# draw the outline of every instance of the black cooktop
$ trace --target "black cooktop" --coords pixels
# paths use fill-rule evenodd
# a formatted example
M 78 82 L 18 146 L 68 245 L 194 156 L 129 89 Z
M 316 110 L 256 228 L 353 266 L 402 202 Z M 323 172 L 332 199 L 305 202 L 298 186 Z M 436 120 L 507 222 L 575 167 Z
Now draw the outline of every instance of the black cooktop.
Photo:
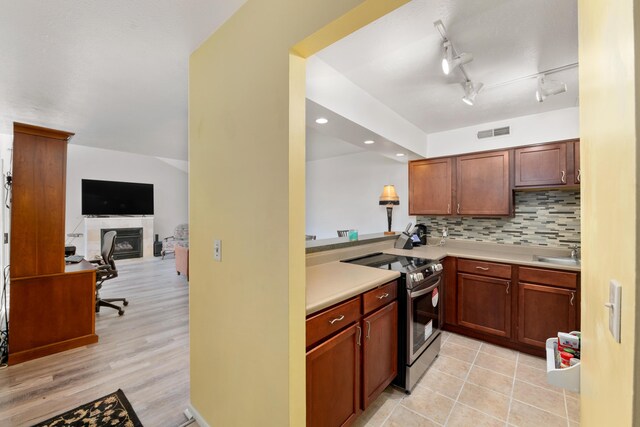
M 395 271 L 406 274 L 423 268 L 423 267 L 433 263 L 434 261 L 430 259 L 381 253 L 375 253 L 341 261 L 343 262 L 378 268 Z

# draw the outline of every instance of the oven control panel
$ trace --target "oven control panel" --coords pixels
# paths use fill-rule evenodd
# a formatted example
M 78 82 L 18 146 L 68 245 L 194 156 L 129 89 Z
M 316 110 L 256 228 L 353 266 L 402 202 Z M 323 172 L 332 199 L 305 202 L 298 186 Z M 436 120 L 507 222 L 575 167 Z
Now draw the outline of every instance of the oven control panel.
M 418 283 L 430 277 L 435 274 L 437 274 L 443 270 L 443 267 L 441 263 L 435 263 L 428 266 L 424 270 L 417 272 L 408 274 L 409 280 L 413 283 Z

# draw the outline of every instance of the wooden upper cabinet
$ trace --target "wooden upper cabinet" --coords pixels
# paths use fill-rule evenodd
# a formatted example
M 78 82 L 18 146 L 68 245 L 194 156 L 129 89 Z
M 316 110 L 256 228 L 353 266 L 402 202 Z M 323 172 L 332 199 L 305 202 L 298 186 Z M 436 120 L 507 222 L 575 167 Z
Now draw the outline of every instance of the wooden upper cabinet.
M 56 274 L 64 272 L 66 168 L 67 141 L 74 134 L 28 125 L 14 123 L 12 187 L 10 274 L 12 278 L 37 276 L 47 274 Z
M 574 175 L 575 173 L 574 182 L 576 184 L 580 184 L 581 175 L 580 162 L 580 142 L 576 140 L 573 144 L 574 148 Z
M 453 177 L 452 170 L 453 158 L 438 158 L 440 159 L 414 161 L 409 163 L 409 215 L 446 215 L 451 213 L 453 203 L 452 196 Z
M 566 185 L 568 172 L 567 165 L 567 148 L 566 143 L 562 143 L 546 144 L 537 146 L 515 149 L 515 187 L 521 187 L 554 185 Z
M 506 150 L 482 153 L 458 157 L 456 162 L 457 176 L 457 200 L 454 214 L 467 215 L 486 215 L 507 216 L 511 214 L 512 201 L 510 183 L 510 152 Z

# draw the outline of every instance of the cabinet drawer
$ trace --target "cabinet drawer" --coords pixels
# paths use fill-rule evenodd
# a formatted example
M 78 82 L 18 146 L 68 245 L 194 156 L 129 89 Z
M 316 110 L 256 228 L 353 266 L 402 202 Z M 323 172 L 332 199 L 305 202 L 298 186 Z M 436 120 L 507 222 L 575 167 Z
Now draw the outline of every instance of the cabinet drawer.
M 306 324 L 306 346 L 308 347 L 315 343 L 340 330 L 354 322 L 359 320 L 360 316 L 360 297 L 357 297 L 330 309 L 315 315 L 307 319 Z
M 363 295 L 363 313 L 366 314 L 378 308 L 383 306 L 396 299 L 397 293 L 397 281 L 394 281 L 387 284 L 383 285 L 364 294 Z
M 525 267 L 519 267 L 519 282 L 528 282 L 575 289 L 577 286 L 577 273 L 571 272 Z
M 503 264 L 473 260 L 463 259 L 458 259 L 458 271 L 461 272 L 471 273 L 477 275 L 494 277 L 506 279 L 511 279 L 511 266 L 507 264 Z

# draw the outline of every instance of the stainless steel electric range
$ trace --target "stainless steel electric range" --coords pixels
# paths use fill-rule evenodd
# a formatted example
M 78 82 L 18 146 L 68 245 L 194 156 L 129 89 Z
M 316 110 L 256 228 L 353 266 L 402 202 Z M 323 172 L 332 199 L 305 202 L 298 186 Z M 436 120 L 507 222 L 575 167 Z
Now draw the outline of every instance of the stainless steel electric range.
M 441 346 L 441 325 L 442 319 L 440 299 L 443 267 L 437 260 L 380 253 L 374 253 L 360 257 L 344 260 L 344 262 L 400 272 L 398 295 L 399 320 L 398 347 L 398 375 L 394 384 L 409 393 L 437 356 Z

